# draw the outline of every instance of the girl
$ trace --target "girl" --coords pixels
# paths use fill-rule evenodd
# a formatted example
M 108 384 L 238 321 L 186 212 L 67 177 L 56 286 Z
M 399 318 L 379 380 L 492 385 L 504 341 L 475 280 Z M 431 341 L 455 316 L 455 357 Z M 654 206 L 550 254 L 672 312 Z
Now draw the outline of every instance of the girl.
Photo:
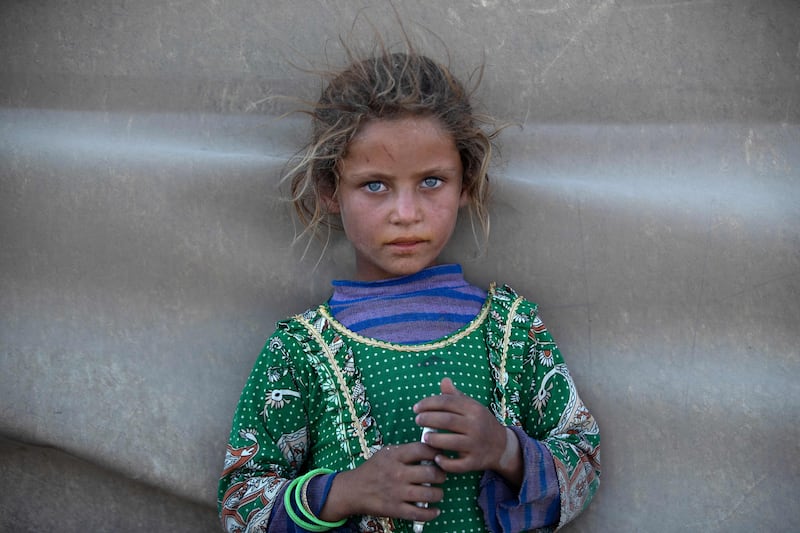
M 422 531 L 432 532 L 519 531 L 563 526 L 587 506 L 599 484 L 599 434 L 597 424 L 582 403 L 556 345 L 538 317 L 537 307 L 506 286 L 474 287 L 465 281 L 459 265 L 438 264 L 438 256 L 452 235 L 460 209 L 467 206 L 487 230 L 488 169 L 492 135 L 481 129 L 464 87 L 446 68 L 412 50 L 406 53 L 384 53 L 354 63 L 331 79 L 312 111 L 313 138 L 290 175 L 295 206 L 302 221 L 313 231 L 330 222 L 341 226 L 356 255 L 353 281 L 333 281 L 333 296 L 318 307 L 280 322 L 255 364 L 236 411 L 219 489 L 219 511 L 227 531 Z

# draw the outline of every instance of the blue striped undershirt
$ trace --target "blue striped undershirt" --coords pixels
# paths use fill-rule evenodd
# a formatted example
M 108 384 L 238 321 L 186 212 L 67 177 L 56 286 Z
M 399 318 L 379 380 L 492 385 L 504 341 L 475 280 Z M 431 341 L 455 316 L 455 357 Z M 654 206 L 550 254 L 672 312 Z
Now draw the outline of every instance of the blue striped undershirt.
M 392 279 L 369 282 L 333 280 L 333 293 L 328 303 L 335 318 L 351 330 L 362 335 L 400 344 L 415 344 L 433 341 L 452 333 L 469 323 L 480 311 L 487 297 L 486 291 L 471 285 L 464 279 L 461 266 L 457 264 L 447 264 L 430 267 L 414 274 Z

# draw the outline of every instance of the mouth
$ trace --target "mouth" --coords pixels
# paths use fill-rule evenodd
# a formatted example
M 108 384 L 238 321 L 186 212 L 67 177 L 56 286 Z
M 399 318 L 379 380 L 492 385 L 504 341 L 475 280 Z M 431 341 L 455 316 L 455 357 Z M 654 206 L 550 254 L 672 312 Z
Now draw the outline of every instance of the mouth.
M 395 239 L 386 243 L 390 247 L 401 250 L 410 250 L 421 244 L 425 242 L 425 240 L 420 238 L 413 237 L 403 238 Z

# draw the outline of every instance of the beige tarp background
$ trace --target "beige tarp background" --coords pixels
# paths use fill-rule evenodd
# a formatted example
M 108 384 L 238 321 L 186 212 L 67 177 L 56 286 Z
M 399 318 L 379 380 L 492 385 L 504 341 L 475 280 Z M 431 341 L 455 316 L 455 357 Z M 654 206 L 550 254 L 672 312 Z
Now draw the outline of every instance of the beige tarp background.
M 373 36 L 367 18 L 390 43 L 399 41 L 394 15 L 386 2 L 306 0 L 60 1 L 0 2 L 0 480 L 0 531 L 216 531 L 215 488 L 234 405 L 251 365 L 276 320 L 328 297 L 328 279 L 347 274 L 350 256 L 345 243 L 334 241 L 316 272 L 317 249 L 292 248 L 293 222 L 276 189 L 282 163 L 297 147 L 305 129 L 301 118 L 277 119 L 287 105 L 270 97 L 279 94 L 314 95 L 318 82 L 294 67 L 342 59 L 337 36 L 346 34 L 356 44 Z M 800 531 L 800 384 L 800 3 L 789 0 L 474 0 L 431 2 L 396 0 L 397 9 L 419 47 L 442 59 L 448 49 L 455 69 L 463 75 L 484 61 L 487 71 L 477 97 L 487 111 L 522 126 L 506 130 L 496 167 L 492 235 L 488 256 L 478 257 L 466 225 L 448 252 L 476 283 L 507 282 L 538 303 L 603 431 L 604 478 L 596 501 L 568 531 Z

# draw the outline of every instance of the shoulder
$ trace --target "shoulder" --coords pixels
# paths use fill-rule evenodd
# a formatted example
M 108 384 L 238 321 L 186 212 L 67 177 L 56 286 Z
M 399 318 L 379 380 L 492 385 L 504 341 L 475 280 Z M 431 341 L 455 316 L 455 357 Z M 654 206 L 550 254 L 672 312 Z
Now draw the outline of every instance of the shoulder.
M 313 324 L 322 317 L 321 309 L 324 305 L 320 304 L 320 305 L 307 309 L 303 312 L 286 318 L 277 322 L 276 325 L 276 332 L 302 330 L 306 328 L 306 324 Z
M 513 289 L 507 285 L 504 285 L 495 290 L 496 296 L 492 298 L 504 303 L 504 305 L 513 309 L 513 315 L 509 314 L 512 325 L 518 328 L 525 329 L 528 333 L 529 338 L 535 342 L 538 346 L 545 346 L 555 349 L 556 344 L 550 332 L 543 322 L 539 313 L 539 309 L 537 304 L 521 296 Z
M 493 306 L 499 306 L 505 309 L 514 309 L 517 313 L 534 317 L 538 312 L 538 308 L 537 304 L 521 295 L 509 285 L 492 283 L 489 289 L 489 298 Z
M 302 313 L 280 320 L 275 325 L 275 329 L 268 338 L 263 349 L 264 354 L 269 352 L 276 356 L 281 356 L 285 359 L 290 359 L 295 354 L 302 351 L 312 337 L 312 329 L 322 330 L 323 326 L 318 322 L 325 319 L 320 312 L 321 305 L 307 310 Z

